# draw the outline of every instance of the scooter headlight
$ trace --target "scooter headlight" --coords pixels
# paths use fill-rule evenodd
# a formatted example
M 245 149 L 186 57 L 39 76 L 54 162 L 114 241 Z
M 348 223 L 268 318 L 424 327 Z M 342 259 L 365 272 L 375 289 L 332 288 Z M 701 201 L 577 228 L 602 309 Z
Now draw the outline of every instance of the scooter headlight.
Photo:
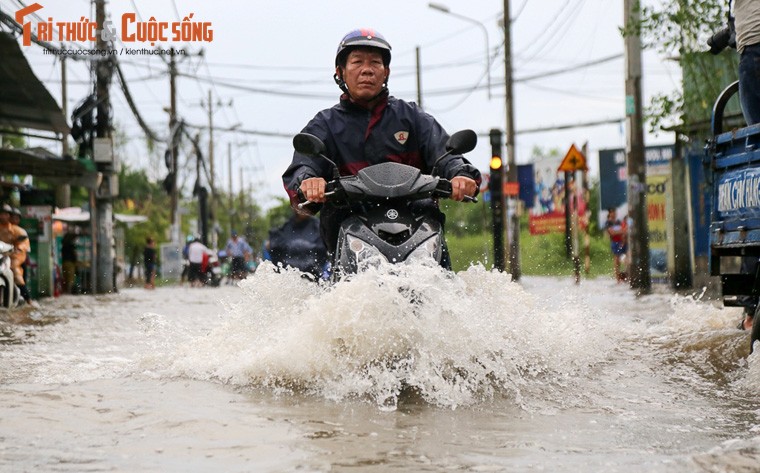
M 375 247 L 360 239 L 350 235 L 347 235 L 347 241 L 349 250 L 351 251 L 358 265 L 364 265 L 369 264 L 377 266 L 381 263 L 386 263 L 388 262 L 385 256 Z
M 438 236 L 432 236 L 410 253 L 406 261 L 408 263 L 430 263 L 437 264 L 440 256 L 440 246 Z

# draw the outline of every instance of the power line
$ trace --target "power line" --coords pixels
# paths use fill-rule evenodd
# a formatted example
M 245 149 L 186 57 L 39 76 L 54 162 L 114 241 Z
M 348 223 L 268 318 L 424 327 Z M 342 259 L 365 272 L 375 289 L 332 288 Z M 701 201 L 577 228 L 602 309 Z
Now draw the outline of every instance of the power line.
M 542 127 L 518 130 L 514 133 L 518 134 L 523 134 L 538 133 L 550 131 L 568 130 L 568 129 L 592 127 L 611 124 L 616 124 L 624 122 L 626 118 L 623 117 L 619 118 L 614 118 L 595 121 L 574 123 L 561 125 L 553 125 Z
M 569 95 L 577 97 L 582 97 L 598 101 L 612 103 L 620 103 L 622 99 L 620 98 L 606 97 L 580 92 L 577 90 L 565 90 L 549 87 L 544 86 L 532 83 L 534 84 L 524 84 L 524 86 L 535 89 L 549 92 L 564 95 Z
M 285 92 L 280 90 L 259 88 L 220 81 L 215 81 L 211 78 L 194 76 L 182 73 L 178 73 L 179 76 L 195 78 L 199 81 L 217 85 L 223 87 L 251 92 L 279 96 L 300 98 L 321 99 L 333 99 L 336 95 L 330 94 L 331 95 L 303 92 Z
M 272 137 L 283 138 L 291 138 L 297 133 L 288 133 L 267 131 L 257 130 L 253 130 L 241 129 L 236 127 L 224 128 L 220 128 L 214 127 L 215 131 L 239 133 L 244 134 L 258 136 Z M 207 130 L 209 126 L 204 126 L 187 123 L 185 123 L 186 126 L 191 128 Z
M 571 0 L 565 0 L 565 2 L 560 8 L 552 19 L 543 28 L 539 29 L 539 34 L 526 43 L 529 45 L 526 49 L 526 51 L 530 50 L 538 41 L 541 38 L 546 34 L 552 31 L 552 26 L 562 15 L 570 3 Z
M 540 79 L 575 71 L 577 70 L 586 68 L 613 61 L 625 57 L 621 52 L 613 55 L 597 59 L 560 69 L 535 74 L 530 76 L 514 79 L 514 83 L 523 82 L 527 82 L 533 80 Z
M 569 14 L 562 16 L 562 20 L 557 27 L 552 29 L 552 33 L 535 51 L 531 56 L 526 59 L 522 59 L 522 66 L 536 58 L 554 39 L 561 40 L 567 32 L 580 13 L 586 0 L 578 0 Z
M 522 4 L 519 8 L 516 14 L 514 14 L 510 20 L 512 23 L 516 22 L 524 10 L 527 5 L 529 0 L 524 0 Z
M 254 93 L 295 98 L 322 99 L 333 99 L 335 94 L 327 94 L 312 92 L 296 92 L 267 88 L 262 88 L 232 83 L 225 81 L 216 80 L 212 77 L 193 76 L 185 73 L 178 73 L 178 75 L 195 79 L 199 81 L 217 85 L 218 86 Z M 613 55 L 564 68 L 515 79 L 513 82 L 517 83 L 530 81 L 563 74 L 613 61 L 622 58 L 622 53 Z M 475 90 L 482 89 L 486 87 L 479 84 L 475 86 L 459 87 L 426 91 L 425 95 L 433 96 L 440 95 L 449 95 L 465 93 L 470 93 Z M 398 95 L 411 95 L 411 92 L 403 92 Z M 494 83 L 492 87 L 500 85 L 499 83 Z
M 622 58 L 623 54 L 618 54 L 579 64 L 569 67 L 518 78 L 513 80 L 514 83 L 522 83 L 540 79 L 572 72 L 585 68 L 594 66 Z M 486 88 L 486 86 L 477 85 L 474 88 L 470 86 L 425 91 L 426 96 L 446 95 L 471 92 L 469 91 Z M 492 83 L 492 88 L 505 83 L 502 78 L 501 82 Z
M 137 109 L 129 89 L 121 67 L 118 61 L 114 59 L 113 62 L 115 68 L 118 76 L 122 91 L 129 106 L 138 123 L 148 137 L 154 141 L 161 142 L 166 142 L 166 138 L 159 137 L 146 123 Z

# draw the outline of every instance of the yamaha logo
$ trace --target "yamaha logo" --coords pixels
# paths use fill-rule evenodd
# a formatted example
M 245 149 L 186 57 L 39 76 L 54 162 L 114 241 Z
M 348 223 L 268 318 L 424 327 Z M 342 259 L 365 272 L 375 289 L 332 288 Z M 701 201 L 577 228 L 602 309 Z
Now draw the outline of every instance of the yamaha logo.
M 395 220 L 397 219 L 399 215 L 398 211 L 394 209 L 391 209 L 386 212 L 386 217 L 391 220 Z

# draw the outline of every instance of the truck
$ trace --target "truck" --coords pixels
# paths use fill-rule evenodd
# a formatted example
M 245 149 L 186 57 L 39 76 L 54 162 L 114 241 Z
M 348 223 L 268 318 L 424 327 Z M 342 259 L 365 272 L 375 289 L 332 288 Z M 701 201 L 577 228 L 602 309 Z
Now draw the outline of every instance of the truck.
M 704 164 L 710 196 L 710 221 L 709 232 L 710 254 L 710 275 L 720 277 L 724 306 L 744 307 L 746 312 L 753 315 L 753 326 L 750 332 L 750 354 L 755 341 L 760 339 L 760 320 L 758 299 L 760 300 L 760 255 L 760 124 L 724 131 L 724 113 L 729 100 L 738 93 L 738 81 L 722 91 L 714 105 L 711 122 L 711 138 L 707 141 Z

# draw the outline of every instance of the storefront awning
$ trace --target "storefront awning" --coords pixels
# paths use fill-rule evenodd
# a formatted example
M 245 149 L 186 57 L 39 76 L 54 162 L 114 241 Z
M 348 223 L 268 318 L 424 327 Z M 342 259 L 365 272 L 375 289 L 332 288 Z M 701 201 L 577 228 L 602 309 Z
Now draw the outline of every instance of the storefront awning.
M 79 208 L 70 207 L 62 210 L 52 216 L 52 219 L 69 223 L 75 223 L 88 222 L 90 219 L 90 213 Z M 120 223 L 131 224 L 144 222 L 148 221 L 148 217 L 140 215 L 120 214 L 115 212 L 114 216 L 114 220 Z
M 17 40 L 10 33 L 0 32 L 0 90 L 0 128 L 16 129 L 21 128 L 29 128 L 65 134 L 70 131 L 61 109 L 47 89 L 35 75 L 25 57 Z
M 94 189 L 97 187 L 97 178 L 98 174 L 92 161 L 72 159 L 64 159 L 42 148 L 34 148 L 30 149 L 0 149 L 0 173 L 7 175 L 32 175 L 45 181 L 55 184 L 66 184 Z

